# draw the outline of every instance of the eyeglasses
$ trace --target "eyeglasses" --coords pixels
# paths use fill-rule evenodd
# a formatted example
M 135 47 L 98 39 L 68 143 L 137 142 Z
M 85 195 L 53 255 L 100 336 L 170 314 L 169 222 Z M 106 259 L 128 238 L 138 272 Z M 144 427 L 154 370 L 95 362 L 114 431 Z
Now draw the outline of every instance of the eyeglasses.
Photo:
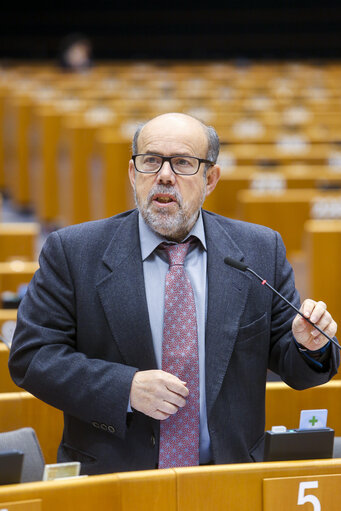
M 177 155 L 169 157 L 156 154 L 136 154 L 131 156 L 134 162 L 135 168 L 138 172 L 151 174 L 155 174 L 160 171 L 165 161 L 168 161 L 173 172 L 178 175 L 195 175 L 199 170 L 201 163 L 205 163 L 212 167 L 215 163 L 211 161 L 191 156 L 187 156 Z

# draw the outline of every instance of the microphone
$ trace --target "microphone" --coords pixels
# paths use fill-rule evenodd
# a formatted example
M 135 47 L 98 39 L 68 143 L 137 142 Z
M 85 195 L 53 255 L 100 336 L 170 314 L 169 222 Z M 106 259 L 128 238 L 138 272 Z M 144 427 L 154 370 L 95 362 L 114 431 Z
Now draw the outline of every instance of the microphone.
M 225 264 L 226 264 L 241 271 L 247 271 L 251 273 L 260 280 L 262 285 L 266 285 L 269 288 L 283 300 L 302 317 L 310 324 L 322 334 L 331 342 L 341 350 L 341 346 L 333 339 L 321 329 L 316 325 L 308 318 L 304 316 L 304 315 L 295 305 L 290 302 L 281 294 L 275 289 L 264 279 L 260 276 L 253 270 L 247 266 L 247 264 L 241 262 L 231 258 L 227 256 L 224 259 Z

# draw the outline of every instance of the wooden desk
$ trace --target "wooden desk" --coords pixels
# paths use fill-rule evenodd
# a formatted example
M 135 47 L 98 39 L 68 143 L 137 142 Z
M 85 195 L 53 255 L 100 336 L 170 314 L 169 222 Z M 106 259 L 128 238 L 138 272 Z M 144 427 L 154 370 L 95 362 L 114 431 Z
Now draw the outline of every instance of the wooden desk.
M 282 236 L 289 257 L 298 252 L 302 253 L 303 249 L 303 242 L 304 226 L 305 222 L 311 218 L 311 209 L 314 200 L 325 198 L 337 198 L 341 197 L 341 192 L 329 191 L 323 192 L 311 189 L 303 189 L 301 190 L 294 189 L 272 192 L 259 192 L 248 190 L 243 190 L 238 193 L 238 204 L 239 218 L 246 221 L 267 226 L 279 232 Z
M 17 315 L 17 309 L 0 309 L 0 329 L 6 321 L 16 321 Z
M 5 173 L 4 169 L 5 157 L 4 138 L 0 130 L 0 190 L 4 190 L 5 186 Z M 6 91 L 2 89 L 1 85 L 0 87 L 0 126 L 4 126 L 4 107 L 6 95 Z
M 125 211 L 135 207 L 133 193 L 128 176 L 128 166 L 131 155 L 131 143 L 124 139 L 118 134 L 110 130 L 101 130 L 96 137 L 95 151 L 93 155 L 91 169 L 93 184 L 91 191 L 92 218 L 96 219 L 105 218 Z
M 131 199 L 130 184 L 128 178 L 128 164 L 131 154 L 130 147 L 131 143 L 124 140 L 117 131 L 109 130 L 103 130 L 97 127 L 84 124 L 77 121 L 69 124 L 67 129 L 68 139 L 66 143 L 69 165 L 64 171 L 61 184 L 63 198 L 61 204 L 59 217 L 61 225 L 67 225 L 110 216 L 127 210 L 134 203 Z
M 57 449 L 62 436 L 63 424 L 63 419 L 62 412 L 44 403 L 25 391 L 19 392 L 0 393 L 0 431 L 8 431 L 24 427 L 31 427 L 35 430 L 41 446 L 45 459 L 45 463 L 56 463 Z
M 0 223 L 0 261 L 3 262 L 14 260 L 34 261 L 37 257 L 37 244 L 40 231 L 40 225 L 35 222 L 7 222 L 5 223 Z
M 307 476 L 314 475 L 315 480 L 319 474 L 340 474 L 341 460 L 327 460 L 280 462 L 228 465 L 224 465 L 199 469 L 176 469 L 177 479 L 178 511 L 202 511 L 210 509 L 217 511 L 264 511 L 263 503 L 264 495 L 264 479 L 288 477 L 298 477 L 303 479 Z M 286 511 L 295 511 L 290 506 Z M 296 488 L 294 500 L 297 502 Z M 341 485 L 339 494 L 341 495 Z
M 20 392 L 21 390 L 13 381 L 9 374 L 8 365 L 9 351 L 6 345 L 0 342 L 0 393 L 16 392 Z
M 289 428 L 298 427 L 300 410 L 304 409 L 323 408 L 328 408 L 328 425 L 335 430 L 336 436 L 341 436 L 341 380 L 335 380 L 321 386 L 301 391 L 297 391 L 280 382 L 268 382 L 266 397 L 266 430 L 275 425 L 284 425 Z M 30 426 L 35 429 L 46 458 L 51 463 L 55 462 L 57 449 L 61 439 L 63 426 L 63 419 L 62 412 L 46 404 L 25 391 L 0 394 L 0 432 L 26 426 Z
M 49 223 L 55 222 L 58 217 L 59 209 L 59 165 L 62 163 L 59 159 L 61 124 L 62 115 L 57 109 L 52 106 L 45 106 L 37 110 L 37 122 L 40 133 L 40 137 L 39 156 L 34 174 L 34 189 L 33 200 L 36 215 L 40 222 Z
M 335 149 L 331 143 L 312 144 L 308 144 L 300 149 L 290 149 L 289 145 L 265 144 L 253 144 L 245 143 L 243 144 L 232 144 L 228 146 L 228 150 L 237 165 L 256 165 L 265 160 L 277 162 L 279 164 L 308 163 L 312 165 L 327 165 L 329 160 L 335 151 Z
M 336 378 L 324 385 L 300 391 L 292 389 L 282 382 L 268 382 L 266 389 L 266 430 L 270 430 L 274 425 L 284 425 L 289 429 L 293 429 L 299 427 L 300 413 L 301 409 L 328 409 L 328 426 L 335 430 L 335 436 L 341 436 L 341 381 L 337 379 Z
M 309 289 L 309 296 L 322 300 L 326 302 L 329 310 L 338 324 L 340 330 L 341 320 L 340 293 L 341 273 L 341 220 L 309 220 L 304 224 L 305 238 L 305 249 L 307 257 L 307 278 Z
M 206 511 L 211 509 L 215 511 L 263 511 L 264 480 L 292 477 L 297 477 L 297 484 L 289 497 L 297 501 L 298 486 L 300 481 L 304 481 L 312 475 L 314 480 L 321 480 L 321 475 L 341 474 L 341 459 L 327 460 L 301 461 L 227 465 L 209 467 L 183 468 L 121 473 L 49 482 L 26 483 L 19 485 L 9 485 L 0 487 L 0 504 L 13 502 L 27 501 L 35 499 L 41 500 L 40 510 L 57 511 L 73 511 L 78 508 L 84 511 L 93 511 L 93 509 L 113 509 L 117 511 L 131 511 L 135 509 L 142 511 Z M 337 503 L 341 494 L 341 488 L 333 496 Z M 295 511 L 291 507 L 286 511 Z
M 31 205 L 31 197 L 30 174 L 29 170 L 32 146 L 32 139 L 30 130 L 32 127 L 32 102 L 27 94 L 15 93 L 12 91 L 13 95 L 11 98 L 11 113 L 12 121 L 15 127 L 13 135 L 13 142 L 14 148 L 11 172 L 6 172 L 6 184 L 11 196 L 17 207 L 25 209 Z
M 235 167 L 229 170 L 222 161 L 222 175 L 215 190 L 209 195 L 205 201 L 204 207 L 219 214 L 232 218 L 238 218 L 238 193 L 242 190 L 257 190 L 257 187 L 263 188 L 271 183 L 280 185 L 283 184 L 284 189 L 310 189 L 321 190 L 327 187 L 337 187 L 341 188 L 341 174 L 334 172 L 331 168 L 320 166 L 283 166 L 272 169 L 250 166 L 243 166 Z
M 37 262 L 27 262 L 18 260 L 20 261 L 0 262 L 0 293 L 4 291 L 8 291 L 17 292 L 19 286 L 23 284 L 28 284 L 32 278 L 35 272 L 39 267 Z

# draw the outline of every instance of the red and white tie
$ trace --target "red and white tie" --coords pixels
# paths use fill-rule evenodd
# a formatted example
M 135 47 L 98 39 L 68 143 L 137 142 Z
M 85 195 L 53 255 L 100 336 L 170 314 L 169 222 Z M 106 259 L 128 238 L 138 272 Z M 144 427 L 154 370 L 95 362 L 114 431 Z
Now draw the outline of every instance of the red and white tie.
M 160 435 L 159 468 L 164 468 L 184 466 L 194 466 L 199 464 L 199 423 L 200 416 L 198 340 L 195 300 L 192 287 L 184 267 L 184 262 L 190 243 L 171 245 L 164 245 L 169 261 L 169 269 L 166 276 L 163 337 L 162 352 L 162 370 L 170 373 L 187 382 L 189 393 L 185 407 L 181 408 L 167 419 L 160 422 Z

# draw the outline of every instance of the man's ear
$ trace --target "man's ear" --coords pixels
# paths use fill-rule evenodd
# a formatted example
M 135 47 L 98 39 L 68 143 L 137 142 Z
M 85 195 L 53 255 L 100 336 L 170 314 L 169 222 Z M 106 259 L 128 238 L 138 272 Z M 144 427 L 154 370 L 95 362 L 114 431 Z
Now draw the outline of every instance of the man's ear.
M 221 171 L 220 172 L 220 167 L 218 164 L 214 164 L 216 165 L 210 167 L 207 171 L 206 178 L 206 196 L 207 196 L 213 191 L 217 184 L 219 180 Z
M 131 159 L 129 162 L 128 171 L 129 179 L 132 187 L 134 190 L 135 184 L 135 168 L 133 160 Z

